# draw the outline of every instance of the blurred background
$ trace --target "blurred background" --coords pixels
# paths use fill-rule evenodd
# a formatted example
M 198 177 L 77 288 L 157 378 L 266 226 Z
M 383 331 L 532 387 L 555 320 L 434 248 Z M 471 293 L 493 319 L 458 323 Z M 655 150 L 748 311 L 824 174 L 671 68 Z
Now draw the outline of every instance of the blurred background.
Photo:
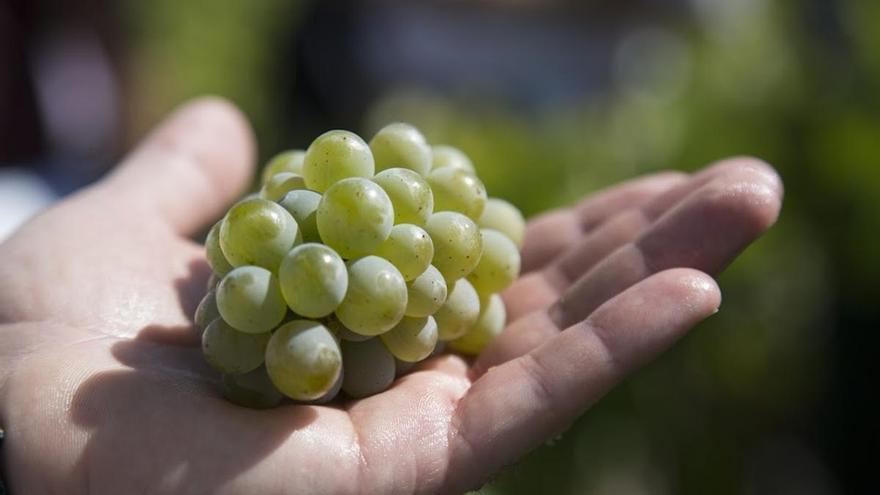
M 728 155 L 753 154 L 777 166 L 785 181 L 787 195 L 779 224 L 720 277 L 725 297 L 723 309 L 662 358 L 617 388 L 563 435 L 508 469 L 480 492 L 490 494 L 809 494 L 876 493 L 876 465 L 880 457 L 878 388 L 880 233 L 880 3 L 875 0 L 673 0 L 295 1 L 1 1 L 0 6 L 0 239 L 37 210 L 100 177 L 168 111 L 190 97 L 206 93 L 223 95 L 238 104 L 252 121 L 259 141 L 261 162 L 284 148 L 301 147 L 327 128 L 348 128 L 368 137 L 386 122 L 403 119 L 420 127 L 431 142 L 457 145 L 472 157 L 491 194 L 512 200 L 530 215 L 637 174 L 669 168 L 690 171 Z

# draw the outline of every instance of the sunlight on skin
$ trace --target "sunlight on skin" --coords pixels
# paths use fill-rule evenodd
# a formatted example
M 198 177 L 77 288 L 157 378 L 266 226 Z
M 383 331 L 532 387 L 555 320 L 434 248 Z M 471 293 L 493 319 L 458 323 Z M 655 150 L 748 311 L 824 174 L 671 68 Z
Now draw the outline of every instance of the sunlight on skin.
M 693 175 L 666 173 L 638 179 L 593 195 L 574 206 L 537 217 L 527 228 L 523 256 L 524 276 L 503 294 L 512 317 L 508 328 L 472 366 L 456 356 L 433 357 L 380 395 L 330 406 L 284 406 L 270 410 L 248 410 L 228 403 L 219 396 L 219 377 L 203 362 L 190 319 L 209 275 L 202 248 L 187 237 L 211 224 L 244 189 L 252 173 L 254 145 L 250 129 L 240 113 L 225 101 L 209 98 L 190 103 L 170 117 L 106 179 L 58 204 L 20 229 L 0 249 L 0 424 L 6 431 L 2 468 L 12 493 L 125 493 L 144 490 L 193 493 L 374 492 L 457 492 L 476 487 L 566 427 L 617 382 L 666 349 L 696 323 L 717 311 L 721 296 L 712 276 L 776 221 L 783 189 L 773 169 L 757 160 L 737 157 Z M 720 229 L 700 229 L 698 225 L 723 225 Z

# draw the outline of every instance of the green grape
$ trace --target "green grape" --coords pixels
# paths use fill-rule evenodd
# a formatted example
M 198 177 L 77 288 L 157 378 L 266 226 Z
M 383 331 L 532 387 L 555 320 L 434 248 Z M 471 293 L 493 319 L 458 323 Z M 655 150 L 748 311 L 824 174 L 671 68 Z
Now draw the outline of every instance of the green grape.
M 219 283 L 222 279 L 222 275 L 212 272 L 208 279 L 206 283 L 206 292 L 214 291 Z
M 341 323 L 354 332 L 370 336 L 378 335 L 390 329 L 401 320 L 407 305 L 407 289 L 405 281 L 398 270 L 386 260 L 376 256 L 368 256 L 348 263 L 349 284 L 347 293 L 335 313 Z
M 229 210 L 222 224 L 220 232 L 220 245 L 225 256 L 233 266 L 256 265 L 272 270 L 276 270 L 281 260 L 296 242 L 299 230 L 296 222 L 287 210 L 276 203 L 262 199 L 247 199 L 236 204 Z
M 214 224 L 207 235 L 205 242 L 206 259 L 213 272 L 221 276 L 229 272 L 233 267 L 229 262 L 223 252 L 220 245 L 220 236 L 223 220 Z
M 408 301 L 405 315 L 411 317 L 425 317 L 434 314 L 443 304 L 446 300 L 447 296 L 447 285 L 445 280 L 439 270 L 431 264 L 427 269 L 415 279 L 407 284 L 408 294 Z
M 316 219 L 318 206 L 321 199 L 321 195 L 313 191 L 302 189 L 289 191 L 278 203 L 291 214 L 297 223 L 299 228 L 303 242 L 321 242 L 317 227 Z
M 420 227 L 409 224 L 398 224 L 393 227 L 388 238 L 377 248 L 376 255 L 385 258 L 397 268 L 406 281 L 413 280 L 426 270 L 433 258 L 434 252 L 433 243 L 430 236 Z
M 265 409 L 278 406 L 282 401 L 284 397 L 273 385 L 263 365 L 251 371 L 243 374 L 224 374 L 222 381 L 224 398 L 240 406 L 258 409 Z
M 353 398 L 363 398 L 384 391 L 390 386 L 395 377 L 395 363 L 393 355 L 388 351 L 378 338 L 374 338 L 361 342 L 342 341 L 342 358 L 345 369 L 342 390 L 349 396 Z
M 458 338 L 465 334 L 475 323 L 480 313 L 480 302 L 478 294 L 470 283 L 464 279 L 459 279 L 455 283 L 446 301 L 434 315 L 437 324 L 439 339 L 446 341 Z
M 379 171 L 395 167 L 400 167 L 412 170 L 421 175 L 427 175 L 431 169 L 432 163 L 431 149 L 425 138 L 414 126 L 404 123 L 392 123 L 381 129 L 372 139 L 369 144 L 374 157 L 376 170 Z
M 372 153 L 368 145 L 358 136 L 352 132 L 341 130 L 331 130 L 321 135 L 312 142 L 305 155 L 302 174 L 305 179 L 308 188 L 319 192 L 323 192 L 340 180 L 351 177 L 364 177 L 368 178 L 373 176 L 375 167 Z
M 482 237 L 476 224 L 466 216 L 455 212 L 440 212 L 432 215 L 426 224 L 425 229 L 432 239 L 434 248 L 434 257 L 432 262 L 443 275 L 448 282 L 464 277 L 472 271 L 479 261 L 482 253 Z
M 470 355 L 477 355 L 494 339 L 503 331 L 506 321 L 506 310 L 502 298 L 497 294 L 492 294 L 483 305 L 476 323 L 463 336 L 449 342 L 450 348 L 457 352 Z
M 329 315 L 336 309 L 345 296 L 348 284 L 347 270 L 344 262 L 334 250 L 324 244 L 308 243 L 296 247 L 287 254 L 281 264 L 279 272 L 280 287 L 284 298 L 288 305 L 295 313 L 310 318 L 317 318 Z
M 314 405 L 321 405 L 329 403 L 338 396 L 341 390 L 344 378 L 344 365 L 340 370 L 340 372 L 332 388 L 322 396 L 314 400 L 305 402 L 305 404 Z
M 219 371 L 229 374 L 239 374 L 246 373 L 255 369 L 263 363 L 267 344 L 270 336 L 269 332 L 257 334 L 241 332 L 229 325 L 222 318 L 218 318 L 209 324 L 202 336 L 202 349 L 205 360 L 213 367 Z
M 470 159 L 460 150 L 454 147 L 446 145 L 437 145 L 432 148 L 432 169 L 437 169 L 446 167 L 464 170 L 471 173 L 475 173 L 475 169 Z
M 208 325 L 220 316 L 216 301 L 216 293 L 212 290 L 207 293 L 198 305 L 194 315 L 194 323 L 199 333 L 200 334 L 204 332 Z
M 406 223 L 423 226 L 433 212 L 434 204 L 433 194 L 426 180 L 419 174 L 411 170 L 403 168 L 389 168 L 378 173 L 372 180 L 380 186 L 388 194 L 393 206 L 395 217 L 395 224 Z
M 260 267 L 252 266 L 243 266 L 235 269 L 225 276 L 217 288 L 216 300 L 220 316 L 233 327 L 243 332 L 250 333 L 258 333 L 267 332 L 279 324 L 285 316 L 287 307 L 282 296 L 277 277 L 270 271 Z
M 289 172 L 282 172 L 272 176 L 269 180 L 264 183 L 260 192 L 260 197 L 272 201 L 278 201 L 282 198 L 289 192 L 295 190 L 301 190 L 306 189 L 304 178 L 301 175 Z
M 432 316 L 418 318 L 411 318 L 405 317 L 393 328 L 379 337 L 383 343 L 392 354 L 399 360 L 411 362 L 418 362 L 428 357 L 435 348 L 438 338 L 438 331 L 437 324 Z
M 348 259 L 360 257 L 373 253 L 379 245 L 387 239 L 393 225 L 394 211 L 388 195 L 376 184 L 367 179 L 357 178 L 348 178 L 337 182 L 324 193 L 317 211 L 317 225 L 320 236 L 324 243 L 335 249 L 342 257 Z
M 288 150 L 273 157 L 263 169 L 261 183 L 265 184 L 270 178 L 279 173 L 285 172 L 289 172 L 302 175 L 303 162 L 305 155 L 305 151 L 301 150 Z
M 444 167 L 433 171 L 427 176 L 427 181 L 432 190 L 434 198 L 434 211 L 455 211 L 463 214 L 475 221 L 481 217 L 487 198 L 485 186 L 476 176 L 464 170 L 451 167 Z
M 274 385 L 284 394 L 296 400 L 309 401 L 320 398 L 333 388 L 342 367 L 342 358 L 339 346 L 327 328 L 317 322 L 306 320 L 295 320 L 279 327 L 272 335 L 267 347 L 265 359 L 267 371 Z
M 446 346 L 446 342 L 438 340 L 437 344 L 435 348 L 429 357 L 435 357 L 441 355 L 445 350 Z M 439 328 L 438 331 L 439 333 Z
M 520 254 L 515 244 L 501 232 L 490 229 L 481 229 L 483 250 L 480 261 L 467 278 L 479 294 L 490 294 L 499 292 L 509 286 L 518 277 L 520 269 Z
M 371 338 L 370 336 L 363 335 L 353 332 L 342 324 L 335 315 L 325 319 L 325 325 L 334 335 L 338 337 L 337 340 L 345 340 L 359 342 L 367 340 Z
M 402 361 L 396 358 L 395 359 L 395 376 L 398 377 L 408 373 L 414 368 L 417 363 L 413 362 Z
M 523 215 L 517 208 L 510 203 L 502 199 L 496 198 L 488 198 L 482 214 L 477 222 L 480 227 L 492 229 L 500 231 L 513 241 L 518 248 L 522 248 L 526 225 Z

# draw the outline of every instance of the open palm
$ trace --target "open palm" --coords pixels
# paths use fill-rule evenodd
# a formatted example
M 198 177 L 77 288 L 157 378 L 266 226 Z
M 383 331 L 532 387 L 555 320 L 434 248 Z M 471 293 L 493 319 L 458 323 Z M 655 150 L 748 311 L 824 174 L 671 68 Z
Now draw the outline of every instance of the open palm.
M 0 417 L 6 436 L 2 451 L 5 477 L 13 493 L 364 493 L 457 492 L 473 488 L 565 428 L 618 381 L 660 353 L 720 305 L 720 293 L 712 277 L 777 219 L 783 189 L 775 171 L 756 160 L 741 158 L 718 163 L 694 175 L 664 173 L 627 182 L 583 200 L 572 208 L 548 213 L 529 222 L 523 256 L 524 276 L 505 292 L 510 324 L 503 334 L 472 364 L 452 355 L 433 358 L 377 396 L 327 407 L 287 405 L 271 410 L 248 410 L 220 398 L 217 373 L 204 365 L 190 318 L 208 277 L 201 247 L 186 238 L 215 219 L 242 190 L 252 171 L 253 142 L 245 120 L 227 103 L 207 98 L 184 107 L 157 130 L 111 176 L 34 219 L 0 247 Z

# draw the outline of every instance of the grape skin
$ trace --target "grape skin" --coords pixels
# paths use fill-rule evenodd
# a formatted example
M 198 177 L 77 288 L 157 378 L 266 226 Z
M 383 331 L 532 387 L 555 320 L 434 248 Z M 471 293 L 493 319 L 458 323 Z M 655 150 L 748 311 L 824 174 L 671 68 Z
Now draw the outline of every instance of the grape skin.
M 246 407 L 258 409 L 274 408 L 281 403 L 284 397 L 275 387 L 271 381 L 264 366 L 261 366 L 247 373 L 234 375 L 230 374 L 224 374 L 222 380 L 224 397 L 234 403 Z
M 209 324 L 202 336 L 202 349 L 205 360 L 213 367 L 219 371 L 229 374 L 239 374 L 246 373 L 255 369 L 263 363 L 265 350 L 270 334 L 266 333 L 257 334 L 241 332 L 226 323 L 221 317 Z
M 501 296 L 497 294 L 492 294 L 484 305 L 474 326 L 461 337 L 449 342 L 450 348 L 457 352 L 470 355 L 477 355 L 504 330 L 506 319 L 506 310 Z
M 500 198 L 488 198 L 482 214 L 477 222 L 480 227 L 492 229 L 500 231 L 513 241 L 516 246 L 521 249 L 523 245 L 526 223 L 522 213 L 514 206 L 510 203 Z
M 378 335 L 390 329 L 400 321 L 406 308 L 408 299 L 406 283 L 398 270 L 385 259 L 375 256 L 368 256 L 348 263 L 349 284 L 347 293 L 335 313 L 340 322 L 354 332 L 369 336 Z
M 331 314 L 344 298 L 348 285 L 347 269 L 344 262 L 334 250 L 324 244 L 308 243 L 296 247 L 287 254 L 281 264 L 279 272 L 279 281 L 284 300 L 295 313 L 310 318 L 319 318 Z
M 455 211 L 463 214 L 475 221 L 481 216 L 487 199 L 486 189 L 482 182 L 474 175 L 464 170 L 451 167 L 442 167 L 431 172 L 427 177 L 427 181 L 431 187 L 434 198 L 434 211 Z
M 474 324 L 478 319 L 480 311 L 480 301 L 477 293 L 471 284 L 466 279 L 459 279 L 454 285 L 446 301 L 434 315 L 438 328 L 439 339 L 446 341 L 458 338 L 465 334 Z
M 317 322 L 306 320 L 295 320 L 281 326 L 273 333 L 266 349 L 265 361 L 267 370 L 271 380 L 278 390 L 287 396 L 296 400 L 307 401 L 318 399 L 332 389 L 342 369 L 342 358 L 339 346 L 327 328 Z
M 216 319 L 221 317 L 216 302 L 216 292 L 211 289 L 203 298 L 199 304 L 194 315 L 194 324 L 200 336 L 210 323 Z
M 413 318 L 405 317 L 393 328 L 379 337 L 396 359 L 409 362 L 418 362 L 428 357 L 435 348 L 438 337 L 437 321 L 431 316 L 420 318 Z
M 337 340 L 345 340 L 357 342 L 361 342 L 369 339 L 373 337 L 360 334 L 352 331 L 343 325 L 334 314 L 332 317 L 325 319 L 325 325 L 337 338 Z
M 511 284 L 518 277 L 520 269 L 520 256 L 518 248 L 509 238 L 499 231 L 488 229 L 481 229 L 483 250 L 479 263 L 469 275 L 468 279 L 479 294 L 490 294 L 500 292 Z
M 256 265 L 272 270 L 276 270 L 282 258 L 296 243 L 299 229 L 293 217 L 282 207 L 276 203 L 262 199 L 255 198 L 241 201 L 231 208 L 222 223 L 220 234 L 220 245 L 225 256 L 233 266 Z
M 409 224 L 400 224 L 393 227 L 388 238 L 377 248 L 376 255 L 384 258 L 393 264 L 399 270 L 405 281 L 412 281 L 426 270 L 434 256 L 433 243 L 430 236 L 420 227 Z
M 464 277 L 472 271 L 479 261 L 482 253 L 482 237 L 476 224 L 467 217 L 459 213 L 446 211 L 433 214 L 424 228 L 432 238 L 435 254 L 432 262 L 443 275 L 448 282 Z
M 260 193 L 260 197 L 272 201 L 278 201 L 291 191 L 296 190 L 306 189 L 305 180 L 301 175 L 288 172 L 282 172 L 272 176 L 262 187 Z
M 395 224 L 405 223 L 424 226 L 434 209 L 434 200 L 432 191 L 426 180 L 420 175 L 412 170 L 401 168 L 389 168 L 378 173 L 372 180 L 385 190 L 393 205 L 395 217 Z
M 282 152 L 274 156 L 267 164 L 263 170 L 261 178 L 261 184 L 265 184 L 273 176 L 282 172 L 290 172 L 302 175 L 302 167 L 305 155 L 305 151 L 295 149 Z
M 408 296 L 408 303 L 405 311 L 405 315 L 411 317 L 425 317 L 434 314 L 443 304 L 446 300 L 447 296 L 447 285 L 445 280 L 437 268 L 430 264 L 427 269 L 415 279 L 407 284 Z
M 324 193 L 317 211 L 317 225 L 322 240 L 340 254 L 343 258 L 350 259 L 372 254 L 388 237 L 393 225 L 394 214 L 392 204 L 386 193 L 376 184 L 368 180 L 359 178 L 349 178 L 337 182 Z
M 361 177 L 368 178 L 374 176 L 375 166 L 373 156 L 371 151 L 367 144 L 357 135 L 348 131 L 340 130 L 331 130 L 321 135 L 313 141 L 306 152 L 303 165 L 302 173 L 309 189 L 319 192 L 323 192 L 340 180 L 351 177 Z
M 226 275 L 218 286 L 216 296 L 218 310 L 223 319 L 233 327 L 243 332 L 252 333 L 258 333 L 267 332 L 280 323 L 285 315 L 287 308 L 282 296 L 277 277 L 271 272 L 262 267 L 250 266 L 243 266 L 235 269 Z
M 392 123 L 382 128 L 371 140 L 369 144 L 374 157 L 376 171 L 380 171 L 394 167 L 400 167 L 410 169 L 421 175 L 427 175 L 432 165 L 431 149 L 424 137 L 414 126 L 404 123 Z
M 470 173 L 475 173 L 475 169 L 471 161 L 466 154 L 457 148 L 447 145 L 437 145 L 432 147 L 432 170 L 447 167 L 460 169 Z
M 345 370 L 342 390 L 349 396 L 353 398 L 360 398 L 376 394 L 385 390 L 390 386 L 394 379 L 396 370 L 394 357 L 381 342 L 378 338 L 373 338 L 363 342 L 342 341 L 342 359 Z
M 316 221 L 318 205 L 321 199 L 321 195 L 313 191 L 302 189 L 287 192 L 279 202 L 280 205 L 288 211 L 298 224 L 300 234 L 303 242 L 321 242 Z
M 206 259 L 213 272 L 221 276 L 231 271 L 233 267 L 229 262 L 223 253 L 220 244 L 220 233 L 223 220 L 214 224 L 207 234 L 205 242 Z

